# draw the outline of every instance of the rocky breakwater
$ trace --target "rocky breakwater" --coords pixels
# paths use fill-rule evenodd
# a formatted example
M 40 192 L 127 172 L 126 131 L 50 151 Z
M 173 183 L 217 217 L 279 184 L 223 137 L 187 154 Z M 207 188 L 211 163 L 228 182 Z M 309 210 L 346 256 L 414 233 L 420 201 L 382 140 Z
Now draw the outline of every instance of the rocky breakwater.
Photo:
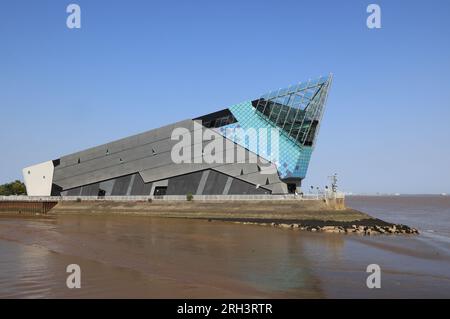
M 417 234 L 420 232 L 416 229 L 405 225 L 395 224 L 391 226 L 359 226 L 355 225 L 347 226 L 322 226 L 324 227 L 303 226 L 300 224 L 294 225 L 301 230 L 314 231 L 330 233 L 338 233 L 366 235 L 387 234 Z M 289 225 L 289 227 L 293 227 L 293 225 Z M 287 227 L 284 224 L 283 227 Z
M 419 231 L 415 228 L 400 224 L 392 224 L 376 219 L 369 219 L 367 220 L 358 221 L 354 223 L 341 223 L 322 221 L 311 221 L 288 223 L 281 221 L 275 221 L 270 223 L 252 222 L 253 221 L 238 222 L 245 224 L 254 224 L 270 226 L 289 229 L 315 232 L 362 235 L 378 235 L 382 234 L 386 235 L 401 234 L 411 234 L 409 235 L 419 234 Z

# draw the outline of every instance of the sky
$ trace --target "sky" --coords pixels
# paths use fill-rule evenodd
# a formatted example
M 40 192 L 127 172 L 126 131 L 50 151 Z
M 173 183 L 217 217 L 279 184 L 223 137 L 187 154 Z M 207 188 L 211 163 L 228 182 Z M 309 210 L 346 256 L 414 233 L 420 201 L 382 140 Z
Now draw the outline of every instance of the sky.
M 323 120 L 304 185 L 322 186 L 328 183 L 327 175 L 338 173 L 340 190 L 357 193 L 450 193 L 450 1 L 382 1 L 376 0 L 282 1 L 127 1 L 43 0 L 37 1 L 1 0 L 0 8 L 0 184 L 21 178 L 21 168 L 188 118 L 192 118 L 258 97 L 268 91 L 331 73 L 334 77 Z M 81 7 L 81 29 L 68 29 L 66 8 L 72 2 Z M 372 2 L 381 7 L 381 29 L 368 29 L 366 8 Z

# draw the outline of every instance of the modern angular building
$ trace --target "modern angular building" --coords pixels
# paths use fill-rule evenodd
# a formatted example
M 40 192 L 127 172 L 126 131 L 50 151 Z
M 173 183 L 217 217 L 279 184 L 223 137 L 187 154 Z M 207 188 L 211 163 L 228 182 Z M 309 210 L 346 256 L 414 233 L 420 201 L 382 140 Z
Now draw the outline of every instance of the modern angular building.
M 318 133 L 332 77 L 328 76 L 273 91 L 253 100 L 244 102 L 210 114 L 176 123 L 69 155 L 22 169 L 28 196 L 106 196 L 193 195 L 275 194 L 298 193 L 301 181 L 305 178 Z M 182 156 L 183 161 L 173 159 Z

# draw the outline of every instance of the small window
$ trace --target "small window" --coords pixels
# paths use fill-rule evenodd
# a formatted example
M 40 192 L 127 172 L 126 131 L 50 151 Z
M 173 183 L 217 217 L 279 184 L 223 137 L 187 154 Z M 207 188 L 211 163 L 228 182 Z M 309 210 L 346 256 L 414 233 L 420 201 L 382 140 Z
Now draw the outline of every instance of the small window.
M 106 155 L 109 155 L 109 149 L 106 150 Z
M 119 160 L 122 164 L 123 161 L 122 157 L 121 159 L 120 157 Z
M 31 173 L 29 169 L 28 172 L 29 176 Z
M 167 189 L 167 187 L 165 186 L 157 186 L 156 188 L 155 186 L 154 195 L 157 196 L 162 196 L 166 195 Z
M 43 179 L 45 179 L 45 176 L 43 176 Z
M 152 148 L 152 154 L 153 156 L 157 154 L 156 153 L 155 149 Z
M 82 163 L 81 162 L 81 159 L 79 157 L 78 159 L 78 164 Z

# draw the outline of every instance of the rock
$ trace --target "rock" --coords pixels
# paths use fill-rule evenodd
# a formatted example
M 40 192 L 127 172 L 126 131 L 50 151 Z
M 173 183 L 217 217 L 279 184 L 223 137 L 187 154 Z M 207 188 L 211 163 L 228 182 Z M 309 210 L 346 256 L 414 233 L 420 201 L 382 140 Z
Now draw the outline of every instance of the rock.
M 321 231 L 328 232 L 334 231 L 335 227 L 333 226 L 325 226 L 321 228 Z

